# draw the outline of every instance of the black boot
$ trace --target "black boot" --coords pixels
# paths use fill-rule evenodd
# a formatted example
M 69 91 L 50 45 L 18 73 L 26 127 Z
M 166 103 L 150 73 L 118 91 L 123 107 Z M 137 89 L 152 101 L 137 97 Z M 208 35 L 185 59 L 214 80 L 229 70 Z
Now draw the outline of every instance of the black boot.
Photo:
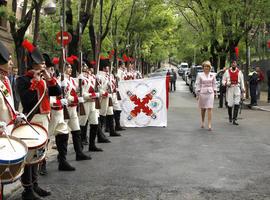
M 45 158 L 39 165 L 39 174 L 42 175 L 47 175 L 46 160 Z
M 75 168 L 73 167 L 67 162 L 66 157 L 67 153 L 68 139 L 69 135 L 67 134 L 60 134 L 55 137 L 56 144 L 58 152 L 59 153 L 57 157 L 59 162 L 58 169 L 60 171 L 75 171 Z
M 100 115 L 99 120 L 99 124 L 102 131 L 106 123 L 106 116 L 104 116 Z
M 97 138 L 98 143 L 110 143 L 111 142 L 106 136 L 103 132 L 99 124 L 98 127 L 97 136 L 98 140 Z
M 76 153 L 76 161 L 86 160 L 90 160 L 92 158 L 89 156 L 85 155 L 82 151 L 82 145 L 81 141 L 80 130 L 76 131 L 71 131 L 72 135 L 72 137 L 74 149 Z
M 87 134 L 87 127 L 88 123 L 87 122 L 85 126 L 80 126 L 81 132 L 81 136 L 82 144 L 84 145 L 88 145 Z
M 98 130 L 98 125 L 90 125 L 90 130 L 89 145 L 89 151 L 92 151 L 97 152 L 104 151 L 100 148 L 96 147 L 95 142 L 96 137 Z
M 35 183 L 33 187 L 34 192 L 40 196 L 40 197 L 44 197 L 52 195 L 51 194 L 51 192 L 45 190 L 39 187 L 37 183 Z
M 22 193 L 22 200 L 42 200 L 37 196 L 35 195 L 33 189 L 31 188 L 25 188 L 23 192 Z
M 109 122 L 110 136 L 113 137 L 122 136 L 120 134 L 115 131 L 114 122 L 114 116 L 113 115 L 109 115 L 107 116 L 109 120 Z
M 106 121 L 105 126 L 105 132 L 109 133 L 109 123 L 110 123 L 107 115 L 106 118 L 105 123 Z
M 121 131 L 126 130 L 126 129 L 122 127 L 120 123 L 120 119 L 121 111 L 119 110 L 114 110 L 114 114 L 115 126 L 115 130 L 117 131 Z
M 233 116 L 233 125 L 239 125 L 237 122 L 238 111 L 239 109 L 239 105 L 235 105 L 234 107 Z
M 229 120 L 230 124 L 232 121 L 232 107 L 229 107 L 228 105 L 228 110 Z

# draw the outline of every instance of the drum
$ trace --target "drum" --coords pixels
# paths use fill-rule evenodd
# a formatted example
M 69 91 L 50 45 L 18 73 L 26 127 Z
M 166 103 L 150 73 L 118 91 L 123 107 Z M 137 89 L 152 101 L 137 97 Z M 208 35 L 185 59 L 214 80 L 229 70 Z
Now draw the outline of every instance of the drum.
M 31 165 L 31 164 L 35 164 L 40 162 L 45 158 L 46 154 L 46 145 L 48 141 L 48 134 L 46 130 L 41 125 L 33 123 L 31 123 L 32 128 L 27 124 L 22 124 L 16 127 L 12 130 L 11 135 L 20 139 L 24 142 L 25 142 L 28 148 L 28 152 L 25 161 L 25 163 Z
M 24 161 L 26 157 L 28 148 L 27 147 L 25 143 L 19 140 L 19 139 L 12 136 L 9 136 L 9 141 L 6 136 L 2 135 L 1 137 L 0 135 L 0 182 L 3 184 L 7 184 L 15 182 L 16 180 L 20 178 L 23 172 L 24 166 Z

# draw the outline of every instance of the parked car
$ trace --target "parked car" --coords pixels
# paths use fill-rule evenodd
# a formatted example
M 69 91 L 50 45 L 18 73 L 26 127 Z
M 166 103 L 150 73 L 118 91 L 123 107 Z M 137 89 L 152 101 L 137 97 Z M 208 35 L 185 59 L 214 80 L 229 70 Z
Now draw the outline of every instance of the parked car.
M 184 71 L 187 71 L 189 67 L 188 64 L 189 63 L 184 63 L 182 62 L 179 67 L 178 70 L 179 77 L 180 76 L 184 76 L 182 75 L 186 72 Z
M 196 78 L 198 73 L 203 72 L 202 66 L 200 65 L 196 66 L 191 67 L 191 68 L 189 76 L 189 86 L 190 92 L 194 94 L 195 97 L 195 84 Z
M 191 68 L 188 68 L 187 72 L 186 70 L 183 76 L 183 80 L 185 81 L 186 85 L 188 85 L 188 81 Z
M 150 77 L 165 76 L 166 76 L 166 75 L 168 71 L 168 69 L 171 73 L 171 69 L 169 68 L 162 68 L 158 69 L 148 75 Z

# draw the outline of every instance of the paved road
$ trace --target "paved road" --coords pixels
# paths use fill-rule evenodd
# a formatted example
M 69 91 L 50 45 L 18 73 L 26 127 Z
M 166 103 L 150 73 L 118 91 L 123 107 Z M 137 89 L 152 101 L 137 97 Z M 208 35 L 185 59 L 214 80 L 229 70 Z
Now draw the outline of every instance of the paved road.
M 52 191 L 52 196 L 47 200 L 66 200 L 70 199 L 83 200 L 182 200 L 207 200 L 211 199 L 226 200 L 236 199 L 241 200 L 251 200 L 270 199 L 270 145 L 269 124 L 270 114 L 266 112 L 247 110 L 243 110 L 239 127 L 229 125 L 225 109 L 214 109 L 214 123 L 212 132 L 199 128 L 199 116 L 196 101 L 181 80 L 177 84 L 177 91 L 171 95 L 171 105 L 168 115 L 168 128 L 140 128 L 128 129 L 121 138 L 112 138 L 112 143 L 101 145 L 105 152 L 92 154 L 93 160 L 84 162 L 75 162 L 73 149 L 69 158 L 77 170 L 73 172 L 58 172 L 56 160 L 49 163 L 49 176 L 40 178 L 40 185 L 45 186 Z M 10 199 L 20 199 L 21 188 Z

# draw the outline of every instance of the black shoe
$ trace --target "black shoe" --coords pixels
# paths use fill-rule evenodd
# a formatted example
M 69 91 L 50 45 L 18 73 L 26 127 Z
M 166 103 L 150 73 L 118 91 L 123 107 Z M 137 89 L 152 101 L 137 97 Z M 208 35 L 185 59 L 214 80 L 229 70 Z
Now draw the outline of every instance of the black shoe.
M 48 171 L 47 173 L 46 164 L 46 162 L 42 162 L 39 166 L 39 174 L 43 176 L 47 175 Z
M 106 132 L 108 133 L 109 131 L 110 130 L 106 128 L 105 131 Z
M 76 161 L 89 160 L 93 159 L 91 157 L 86 155 L 82 153 L 83 154 L 76 155 Z
M 239 125 L 236 120 L 233 120 L 233 125 Z
M 32 189 L 30 190 L 31 189 L 27 190 L 24 190 L 22 194 L 22 200 L 42 200 L 37 196 L 35 195 Z
M 110 132 L 110 136 L 113 137 L 118 137 L 122 135 L 116 132 L 112 132 L 111 134 Z
M 63 161 L 59 163 L 58 168 L 59 171 L 75 171 L 76 169 L 70 165 L 67 161 Z
M 43 189 L 38 186 L 34 186 L 33 188 L 34 192 L 40 196 L 40 197 L 44 197 L 52 195 L 50 194 L 52 193 Z
M 102 149 L 95 146 L 91 147 L 89 147 L 89 151 L 92 152 L 102 152 L 103 150 Z
M 98 139 L 97 142 L 100 143 L 111 143 L 111 141 L 110 140 L 106 138 L 105 139 L 101 138 L 103 139 Z
M 89 144 L 87 140 L 82 140 L 82 144 L 85 145 L 89 145 Z
M 229 119 L 229 122 L 232 123 L 232 119 Z
M 127 130 L 125 128 L 121 127 L 115 127 L 115 130 L 118 131 L 122 131 Z

